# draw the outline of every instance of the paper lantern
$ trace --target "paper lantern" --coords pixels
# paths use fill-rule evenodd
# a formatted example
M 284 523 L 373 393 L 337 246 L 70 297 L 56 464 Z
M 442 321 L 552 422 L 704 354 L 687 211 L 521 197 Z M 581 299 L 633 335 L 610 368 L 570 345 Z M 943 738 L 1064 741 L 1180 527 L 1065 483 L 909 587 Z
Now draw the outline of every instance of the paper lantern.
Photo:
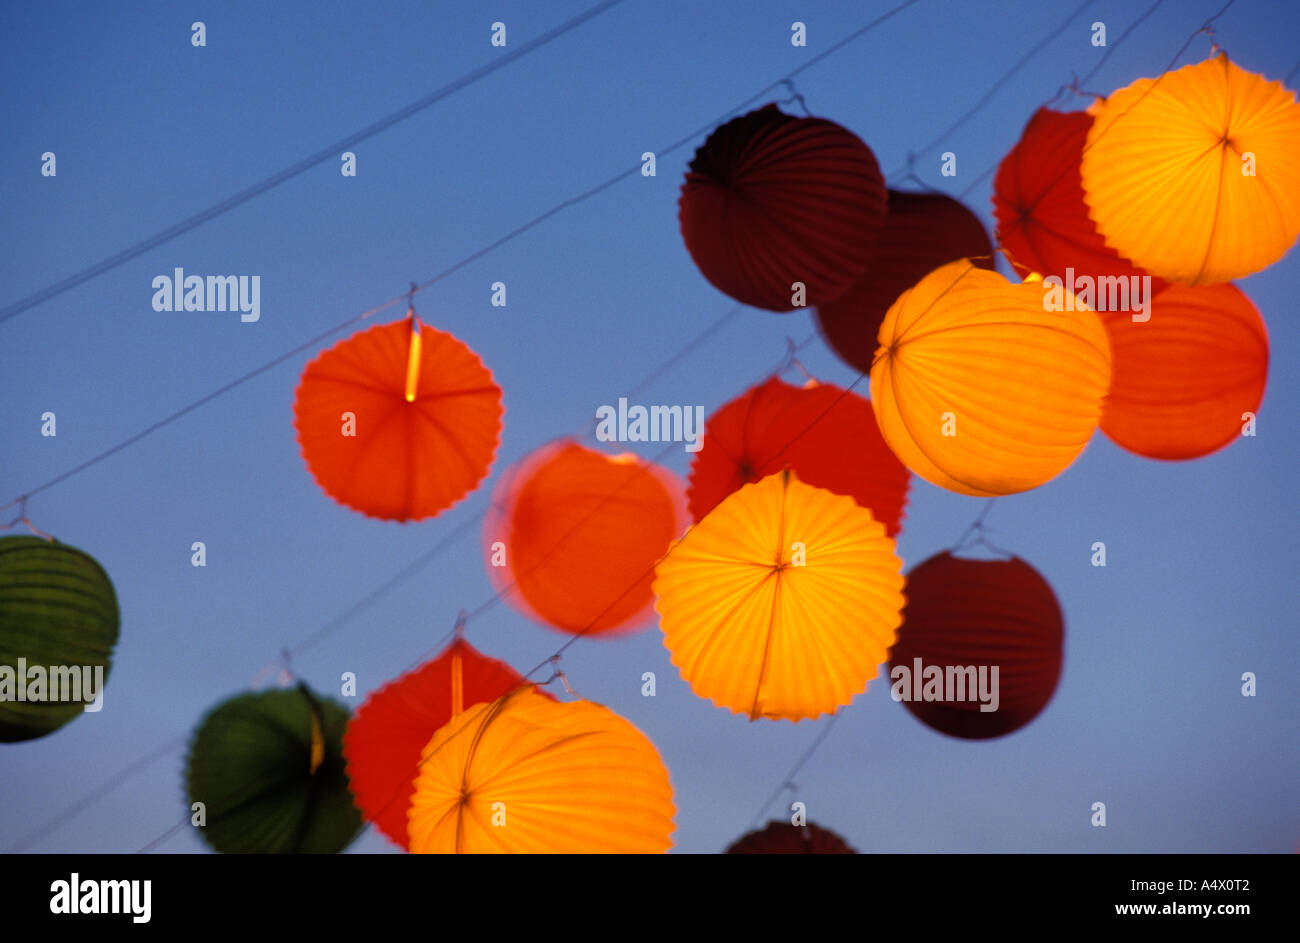
M 805 305 L 820 305 L 842 295 L 865 271 L 886 214 L 886 192 L 878 165 L 871 149 L 849 130 L 825 119 L 789 116 L 771 104 L 719 126 L 697 151 L 689 167 L 679 202 L 679 219 L 686 246 L 699 269 L 714 286 L 742 303 L 782 313 L 796 307 L 794 282 L 805 285 Z
M 558 703 L 527 688 L 457 715 L 428 742 L 416 779 L 409 819 L 410 850 L 417 853 L 662 853 L 672 846 L 674 804 L 668 774 L 654 745 L 634 726 L 605 707 L 588 701 Z
M 892 645 L 903 604 L 901 563 L 882 524 L 850 498 L 805 484 L 788 469 L 738 489 L 689 530 L 657 567 L 654 588 L 664 641 L 672 660 L 696 694 L 736 713 L 797 721 L 833 711 L 864 691 Z
M 1226 446 L 1241 435 L 1246 413 L 1256 413 L 1262 400 L 1268 371 L 1269 345 L 1264 322 L 1250 300 L 1232 284 L 1196 286 L 1174 285 L 1154 297 L 1149 320 L 1137 323 L 1124 313 L 1102 315 L 1112 347 L 1113 379 L 1100 424 L 1102 431 L 1121 447 L 1150 458 L 1176 460 L 1201 457 Z
M 434 734 L 455 715 L 476 704 L 493 701 L 527 682 L 507 664 L 482 654 L 459 637 L 437 657 L 372 693 L 350 721 L 342 742 L 347 774 L 359 808 L 388 838 L 403 848 L 408 848 L 408 814 L 421 752 Z
M 1100 102 L 1082 159 L 1082 181 L 1091 215 L 1107 244 L 1154 275 L 1185 284 L 1219 284 L 1257 272 L 1281 258 L 1300 233 L 1300 105 L 1282 83 L 1242 69 L 1222 54 L 1153 79 L 1142 78 Z
M 1034 273 L 1068 279 L 1134 278 L 1149 275 L 1107 245 L 1090 217 L 1084 198 L 1080 164 L 1093 117 L 1085 112 L 1061 113 L 1041 107 L 1031 118 L 1018 141 L 999 166 L 994 185 L 993 203 L 999 243 L 1021 277 Z M 1152 279 L 1152 293 L 1164 288 L 1163 280 Z
M 773 819 L 763 829 L 750 832 L 729 846 L 725 853 L 730 854 L 857 854 L 856 850 L 835 833 L 811 823 L 799 826 Z
M 594 635 L 635 628 L 651 616 L 653 566 L 682 528 L 684 514 L 679 483 L 667 470 L 628 453 L 611 457 L 567 439 L 539 450 L 510 471 L 500 482 L 482 532 L 488 572 L 498 592 L 531 617 L 566 632 Z
M 1049 293 L 1040 282 L 1012 285 L 996 273 L 979 269 L 964 260 L 936 269 L 892 306 L 880 330 L 881 353 L 871 373 L 872 402 L 882 435 L 897 457 L 912 471 L 932 483 L 962 494 L 985 496 L 1012 494 L 1041 485 L 1063 471 L 1084 448 L 1097 424 L 1110 378 L 1110 355 L 1104 327 L 1093 311 L 1079 310 L 1068 290 Z M 1068 310 L 1044 310 L 1058 304 Z
M 48 735 L 95 706 L 110 667 L 112 651 L 119 634 L 119 612 L 114 589 L 104 569 L 87 554 L 66 544 L 31 536 L 0 536 L 0 742 L 18 742 Z
M 833 385 L 811 382 L 799 389 L 774 376 L 718 409 L 707 421 L 702 449 L 693 458 L 688 490 L 688 504 L 692 518 L 697 522 L 734 490 L 790 466 L 805 483 L 851 497 L 883 523 L 890 537 L 899 532 L 910 476 L 882 439 L 869 401 Z
M 1021 559 L 999 560 L 963 558 L 944 552 L 928 559 L 908 573 L 908 601 L 890 661 L 891 693 L 916 717 L 935 730 L 963 739 L 989 739 L 1013 732 L 1033 720 L 1051 699 L 1060 676 L 1064 630 L 1061 611 L 1051 588 L 1038 572 Z
M 993 270 L 992 245 L 981 221 L 959 201 L 940 193 L 914 193 L 888 190 L 888 216 L 865 274 L 838 299 L 817 306 L 816 319 L 826 341 L 843 361 L 862 373 L 868 373 L 878 344 L 878 329 L 886 313 L 898 296 L 935 268 L 960 258 L 971 258 L 977 266 Z
M 203 802 L 207 824 L 197 830 L 207 843 L 222 853 L 337 853 L 353 842 L 363 825 L 345 778 L 341 741 L 349 712 L 334 701 L 318 697 L 302 684 L 295 688 L 243 694 L 221 703 L 205 717 L 192 740 L 187 765 L 187 792 L 190 804 Z
M 448 508 L 474 489 L 487 474 L 499 440 L 502 412 L 501 391 L 475 353 L 451 335 L 433 329 L 413 317 L 364 330 L 323 353 L 305 369 L 297 393 L 294 418 L 303 455 L 318 484 L 336 501 L 371 517 L 401 521 L 421 520 Z

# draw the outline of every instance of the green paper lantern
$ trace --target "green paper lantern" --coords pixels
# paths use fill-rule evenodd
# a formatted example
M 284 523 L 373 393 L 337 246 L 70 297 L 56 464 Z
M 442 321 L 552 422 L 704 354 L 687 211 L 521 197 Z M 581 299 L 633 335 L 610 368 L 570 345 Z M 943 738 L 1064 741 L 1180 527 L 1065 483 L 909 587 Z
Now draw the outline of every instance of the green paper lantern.
M 192 741 L 187 766 L 187 790 L 192 810 L 194 803 L 203 803 L 206 823 L 197 829 L 210 846 L 222 853 L 337 853 L 353 842 L 363 824 L 345 776 L 341 739 L 351 714 L 341 704 L 315 696 L 304 684 L 294 688 L 242 694 L 220 704 L 205 717 Z
M 108 675 L 112 651 L 119 634 L 119 612 L 114 588 L 102 567 L 92 557 L 69 545 L 32 536 L 0 536 L 0 742 L 16 742 L 46 736 L 82 714 Z

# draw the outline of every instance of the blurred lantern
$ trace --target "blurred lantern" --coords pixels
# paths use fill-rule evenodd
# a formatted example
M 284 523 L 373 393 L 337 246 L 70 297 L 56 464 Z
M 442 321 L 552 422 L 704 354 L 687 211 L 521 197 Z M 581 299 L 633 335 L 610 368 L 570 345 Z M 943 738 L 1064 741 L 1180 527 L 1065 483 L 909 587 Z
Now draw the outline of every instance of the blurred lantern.
M 459 637 L 437 657 L 372 693 L 349 723 L 342 742 L 348 777 L 361 812 L 395 843 L 408 849 L 408 814 L 421 752 L 433 735 L 455 715 L 479 703 L 492 701 L 527 682 L 506 663 L 485 656 Z
M 736 713 L 798 721 L 833 711 L 864 691 L 893 642 L 904 602 L 901 563 L 883 525 L 851 499 L 804 483 L 788 469 L 738 489 L 689 530 L 658 565 L 654 584 L 661 627 L 672 659 L 696 694 Z
M 773 819 L 763 829 L 753 831 L 743 836 L 726 849 L 726 854 L 857 854 L 856 850 L 835 833 L 810 823 L 799 826 Z
M 500 482 L 482 531 L 488 571 L 497 590 L 531 617 L 568 633 L 598 634 L 636 627 L 651 616 L 653 566 L 680 531 L 684 518 L 680 483 L 668 471 L 628 453 L 611 457 L 568 440 L 540 449 L 508 472 Z
M 993 249 L 982 222 L 959 201 L 940 193 L 913 193 L 892 190 L 888 192 L 888 216 L 865 274 L 838 299 L 817 306 L 816 319 L 827 342 L 844 362 L 861 372 L 868 373 L 878 344 L 878 331 L 885 314 L 898 296 L 935 268 L 960 258 L 971 258 L 979 267 L 994 269 Z
M 294 688 L 244 694 L 225 701 L 206 716 L 192 741 L 187 767 L 187 788 L 190 803 L 202 803 L 207 823 L 197 831 L 217 851 L 225 853 L 337 853 L 353 842 L 363 825 L 345 778 L 341 741 L 349 711 L 333 701 L 315 696 L 304 684 Z
M 1019 141 L 1002 161 L 995 178 L 993 202 L 999 243 L 1022 278 L 1031 273 L 1064 278 L 1142 277 L 1145 273 L 1108 246 L 1096 229 L 1085 202 L 1080 167 L 1083 151 L 1094 118 L 1086 112 L 1061 113 L 1040 107 L 1028 122 Z M 1152 284 L 1153 293 L 1164 287 L 1158 278 Z
M 430 517 L 459 501 L 487 475 L 499 439 L 502 412 L 501 391 L 475 353 L 452 336 L 422 324 L 412 310 L 410 318 L 362 331 L 322 354 L 306 368 L 296 394 L 295 421 L 304 458 L 319 485 L 338 502 L 372 517 L 405 522 Z
M 719 126 L 697 151 L 689 167 L 679 202 L 679 219 L 686 247 L 702 273 L 714 286 L 742 303 L 782 313 L 801 305 L 793 283 L 805 285 L 804 305 L 820 305 L 839 297 L 865 272 L 886 215 L 886 191 L 873 151 L 853 133 L 826 119 L 788 116 L 771 104 Z
M 792 468 L 804 483 L 851 497 L 872 512 L 891 538 L 899 531 L 910 476 L 882 439 L 869 401 L 855 394 L 810 380 L 804 388 L 793 387 L 774 376 L 718 409 L 707 422 L 702 448 L 693 460 L 688 491 L 689 510 L 697 523 L 724 498 L 743 485 L 757 481 L 786 467 Z
M 119 612 L 114 589 L 105 571 L 94 559 L 74 547 L 33 536 L 0 536 L 0 742 L 15 742 L 46 736 L 82 714 L 102 691 L 119 631 Z
M 654 745 L 628 721 L 592 701 L 556 702 L 527 687 L 493 702 L 476 706 L 455 717 L 428 742 L 416 778 L 409 818 L 410 851 L 418 853 L 662 853 L 672 846 L 674 804 L 668 774 Z
M 871 373 L 872 402 L 882 435 L 896 455 L 912 471 L 932 483 L 962 494 L 989 496 L 1016 493 L 1041 485 L 1063 471 L 1084 448 L 1099 420 L 1110 377 L 1110 355 L 1104 327 L 1093 311 L 1080 309 L 1073 295 L 1059 287 L 1049 291 L 1042 283 L 1009 284 L 1000 274 L 979 269 L 964 259 L 938 268 L 898 299 L 885 318 L 880 331 L 881 353 Z
M 1219 284 L 1257 272 L 1281 258 L 1300 233 L 1300 105 L 1282 83 L 1242 69 L 1223 54 L 1151 79 L 1142 78 L 1098 103 L 1082 160 L 1082 180 L 1089 211 L 1106 243 L 1156 276 L 1187 284 Z
M 1037 571 L 1020 559 L 996 560 L 960 558 L 944 551 L 917 566 L 907 575 L 908 597 L 903 622 L 889 660 L 893 699 L 903 701 L 910 712 L 935 730 L 963 739 L 989 739 L 1015 731 L 1034 719 L 1053 696 L 1061 670 L 1064 627 L 1061 612 L 1052 589 Z
M 1136 322 L 1127 313 L 1102 314 L 1112 349 L 1113 379 L 1100 424 L 1102 431 L 1118 445 L 1149 458 L 1172 460 L 1198 458 L 1224 447 L 1240 435 L 1247 413 L 1255 413 L 1262 400 L 1268 371 L 1269 345 L 1265 325 L 1253 303 L 1232 284 L 1193 287 L 1174 284 L 1153 298 L 1149 320 Z

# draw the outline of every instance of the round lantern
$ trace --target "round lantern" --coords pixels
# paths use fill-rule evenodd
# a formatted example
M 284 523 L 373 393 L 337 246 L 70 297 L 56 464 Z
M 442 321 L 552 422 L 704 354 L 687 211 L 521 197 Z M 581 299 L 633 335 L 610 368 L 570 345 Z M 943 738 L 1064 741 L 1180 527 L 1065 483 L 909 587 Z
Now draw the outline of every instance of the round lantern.
M 865 274 L 839 298 L 816 307 L 817 322 L 826 341 L 845 363 L 864 373 L 869 372 L 877 346 L 878 329 L 886 313 L 898 296 L 935 268 L 960 258 L 970 258 L 978 266 L 993 270 L 992 245 L 981 221 L 959 201 L 940 193 L 919 193 L 890 190 L 888 194 L 888 216 Z
M 850 498 L 802 483 L 794 472 L 786 470 L 744 486 L 724 500 L 679 540 L 657 567 L 654 588 L 666 648 L 696 694 L 736 713 L 797 721 L 833 711 L 864 691 L 893 643 L 903 604 L 901 562 L 882 524 Z
M 996 560 L 960 558 L 946 551 L 923 562 L 908 574 L 908 598 L 902 625 L 890 656 L 891 695 L 931 728 L 962 739 L 989 739 L 1016 731 L 1039 715 L 1054 693 L 1061 670 L 1064 629 L 1061 611 L 1052 589 L 1037 571 L 1020 559 Z
M 431 737 L 455 715 L 476 704 L 493 701 L 527 682 L 507 664 L 482 654 L 460 637 L 437 657 L 373 692 L 350 721 L 342 741 L 347 773 L 358 807 L 388 838 L 403 848 L 408 848 L 408 813 L 421 754 Z
M 448 508 L 474 489 L 488 473 L 501 431 L 501 391 L 475 353 L 454 337 L 422 324 L 415 316 L 358 333 L 320 355 L 304 370 L 295 401 L 295 423 L 304 459 L 319 485 L 337 502 L 372 517 L 401 521 L 421 520 Z
M 940 267 L 899 298 L 886 317 L 879 334 L 881 349 L 871 373 L 872 402 L 882 435 L 896 455 L 909 469 L 932 483 L 964 495 L 987 496 L 1011 494 L 1039 486 L 1064 470 L 1084 448 L 1097 425 L 1110 379 L 1110 356 L 1105 330 L 1095 313 L 1079 306 L 1070 291 L 1036 282 L 1014 285 L 995 272 L 985 271 L 964 260 Z
M 493 702 L 476 706 L 455 717 L 427 743 L 417 776 L 409 817 L 410 850 L 417 853 L 660 853 L 671 847 L 674 809 L 672 791 L 667 772 L 654 745 L 629 722 L 600 705 L 587 701 L 558 703 L 527 687 Z
M 119 635 L 119 611 L 113 586 L 103 568 L 88 555 L 69 545 L 32 536 L 0 536 L 0 742 L 15 742 L 47 736 L 94 706 L 109 670 L 112 652 Z
M 1152 79 L 1142 78 L 1099 102 L 1082 160 L 1082 178 L 1086 201 L 1098 230 L 1111 247 L 1158 277 L 1186 284 L 1216 284 L 1247 276 L 1279 260 L 1300 233 L 1300 105 L 1283 84 L 1240 68 L 1222 54 Z
M 1153 299 L 1148 321 L 1137 321 L 1123 312 L 1103 315 L 1112 350 L 1113 379 L 1099 426 L 1108 437 L 1126 449 L 1151 458 L 1171 460 L 1198 458 L 1220 449 L 1238 438 L 1262 402 L 1268 370 L 1269 346 L 1265 324 L 1251 301 L 1233 284 L 1190 286 L 1172 284 Z
M 730 854 L 854 854 L 858 853 L 844 839 L 832 832 L 811 823 L 799 826 L 786 822 L 772 820 L 763 829 L 750 832 L 729 846 L 725 853 Z
M 592 635 L 637 627 L 651 615 L 653 566 L 679 532 L 683 517 L 680 485 L 668 471 L 628 453 L 612 457 L 569 440 L 536 451 L 507 474 L 499 485 L 482 531 L 488 572 L 497 590 L 531 617 L 566 632 Z
M 698 522 L 735 489 L 789 467 L 807 484 L 851 497 L 885 526 L 891 538 L 900 530 L 910 477 L 905 467 L 895 458 L 881 436 L 869 401 L 836 386 L 812 381 L 800 389 L 773 377 L 719 408 L 707 421 L 702 449 L 693 458 L 688 490 L 690 516 Z
M 719 126 L 698 150 L 689 166 L 679 203 L 679 218 L 685 245 L 702 273 L 714 286 L 742 303 L 782 313 L 798 306 L 796 282 L 804 285 L 803 305 L 821 305 L 843 294 L 865 271 L 886 214 L 886 192 L 873 151 L 853 133 L 826 119 L 789 116 L 771 104 Z
M 1129 278 L 1148 275 L 1106 244 L 1088 213 L 1079 167 L 1093 117 L 1086 112 L 1063 113 L 1041 108 L 1030 119 L 1019 140 L 999 166 L 994 185 L 993 203 L 999 243 L 1019 274 L 1054 275 L 1073 283 L 1076 278 Z M 1163 289 L 1163 281 L 1154 278 L 1151 291 Z
M 296 688 L 243 694 L 221 703 L 205 717 L 192 740 L 187 766 L 188 803 L 202 803 L 206 822 L 197 831 L 215 850 L 225 853 L 337 853 L 350 845 L 363 825 L 345 777 L 341 740 L 349 716 L 347 709 L 300 686 Z

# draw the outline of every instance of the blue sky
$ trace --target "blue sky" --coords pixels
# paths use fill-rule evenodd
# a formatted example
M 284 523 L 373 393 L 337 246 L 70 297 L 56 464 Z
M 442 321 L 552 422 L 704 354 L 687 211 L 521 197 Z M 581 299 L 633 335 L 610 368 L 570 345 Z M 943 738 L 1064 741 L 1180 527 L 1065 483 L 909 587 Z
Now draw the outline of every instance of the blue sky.
M 377 522 L 338 506 L 317 489 L 300 458 L 292 424 L 293 389 L 314 348 L 30 501 L 36 526 L 99 558 L 116 584 L 124 622 L 103 709 L 42 740 L 0 748 L 0 848 L 7 848 L 131 762 L 190 730 L 213 704 L 247 688 L 281 650 L 299 645 L 462 525 L 467 529 L 440 556 L 291 662 L 295 674 L 328 694 L 343 671 L 356 671 L 363 694 L 410 667 L 450 630 L 457 613 L 492 598 L 474 519 L 505 467 L 551 439 L 578 431 L 733 306 L 695 270 L 677 231 L 676 198 L 686 163 L 702 138 L 658 160 L 657 177 L 633 176 L 474 262 L 417 297 L 420 317 L 471 345 L 505 390 L 505 429 L 491 479 L 453 510 L 415 525 Z M 1257 436 L 1195 463 L 1140 460 L 1097 436 L 1073 468 L 1041 488 L 994 503 L 989 538 L 1031 562 L 1055 588 L 1066 617 L 1065 665 L 1055 699 L 1033 725 L 992 743 L 951 741 L 918 723 L 878 680 L 850 706 L 795 783 L 810 817 L 865 851 L 1294 851 L 1300 838 L 1296 606 L 1300 331 L 1293 306 L 1300 264 L 1297 252 L 1240 284 L 1267 320 L 1273 358 Z M 709 122 L 889 8 L 880 2 L 626 3 L 356 148 L 358 176 L 344 179 L 332 160 L 172 242 L 0 325 L 0 502 L 6 502 L 328 328 L 427 279 L 526 221 Z M 548 4 L 296 3 L 4 5 L 0 17 L 6 136 L 0 147 L 0 304 L 13 302 L 232 194 L 500 55 L 488 42 L 494 19 L 520 44 L 590 5 L 556 0 Z M 808 108 L 861 134 L 890 175 L 977 101 L 1041 37 L 1052 40 L 969 121 L 915 163 L 924 183 L 957 194 L 1002 158 L 1036 107 L 1098 61 L 1089 25 L 1104 20 L 1112 45 L 1139 13 L 1132 3 L 1096 1 L 1058 30 L 1076 3 L 948 4 L 922 1 L 797 77 Z M 654 626 L 618 641 L 582 640 L 566 651 L 563 666 L 576 691 L 625 715 L 658 745 L 676 787 L 678 850 L 713 853 L 738 837 L 824 724 L 750 723 L 695 697 L 679 678 Z M 811 314 L 746 311 L 636 394 L 643 403 L 720 405 L 761 379 L 814 328 Z M 136 851 L 184 817 L 180 748 L 128 778 L 32 846 L 45 851 Z M 1116 50 L 1090 85 L 1102 93 L 1160 71 L 1222 0 L 1167 1 Z M 1276 80 L 1295 66 L 1300 7 L 1240 0 L 1217 22 L 1217 38 L 1239 64 Z M 247 325 L 235 314 L 153 311 L 151 280 L 173 270 L 261 275 L 261 320 Z M 984 504 L 915 480 L 898 551 L 909 567 L 952 545 Z M 500 604 L 469 625 L 470 642 L 526 671 L 566 640 Z M 816 340 L 800 356 L 813 375 L 845 386 L 856 377 Z M 201 851 L 201 839 L 182 828 L 159 851 Z M 967 201 L 990 224 L 987 179 Z M 939 152 L 957 153 L 958 177 L 939 177 Z M 353 851 L 388 851 L 384 838 L 367 831 Z M 790 46 L 792 21 L 808 24 L 808 48 Z M 1108 567 L 1089 565 L 1092 541 L 1107 542 Z M 657 672 L 658 697 L 640 697 L 642 672 Z M 508 307 L 490 306 L 492 282 L 508 283 Z M 1108 827 L 1089 827 L 1090 806 L 1107 803 Z M 58 177 L 39 175 L 42 152 L 57 153 Z M 1242 672 L 1258 674 L 1258 697 L 1240 696 Z M 190 567 L 194 540 L 207 543 L 208 567 Z M 190 46 L 190 23 L 206 23 L 207 48 Z M 39 435 L 44 411 L 58 414 L 57 438 Z M 684 477 L 690 456 L 679 450 L 665 464 Z M 1182 62 L 1203 58 L 1210 40 L 1199 36 Z

